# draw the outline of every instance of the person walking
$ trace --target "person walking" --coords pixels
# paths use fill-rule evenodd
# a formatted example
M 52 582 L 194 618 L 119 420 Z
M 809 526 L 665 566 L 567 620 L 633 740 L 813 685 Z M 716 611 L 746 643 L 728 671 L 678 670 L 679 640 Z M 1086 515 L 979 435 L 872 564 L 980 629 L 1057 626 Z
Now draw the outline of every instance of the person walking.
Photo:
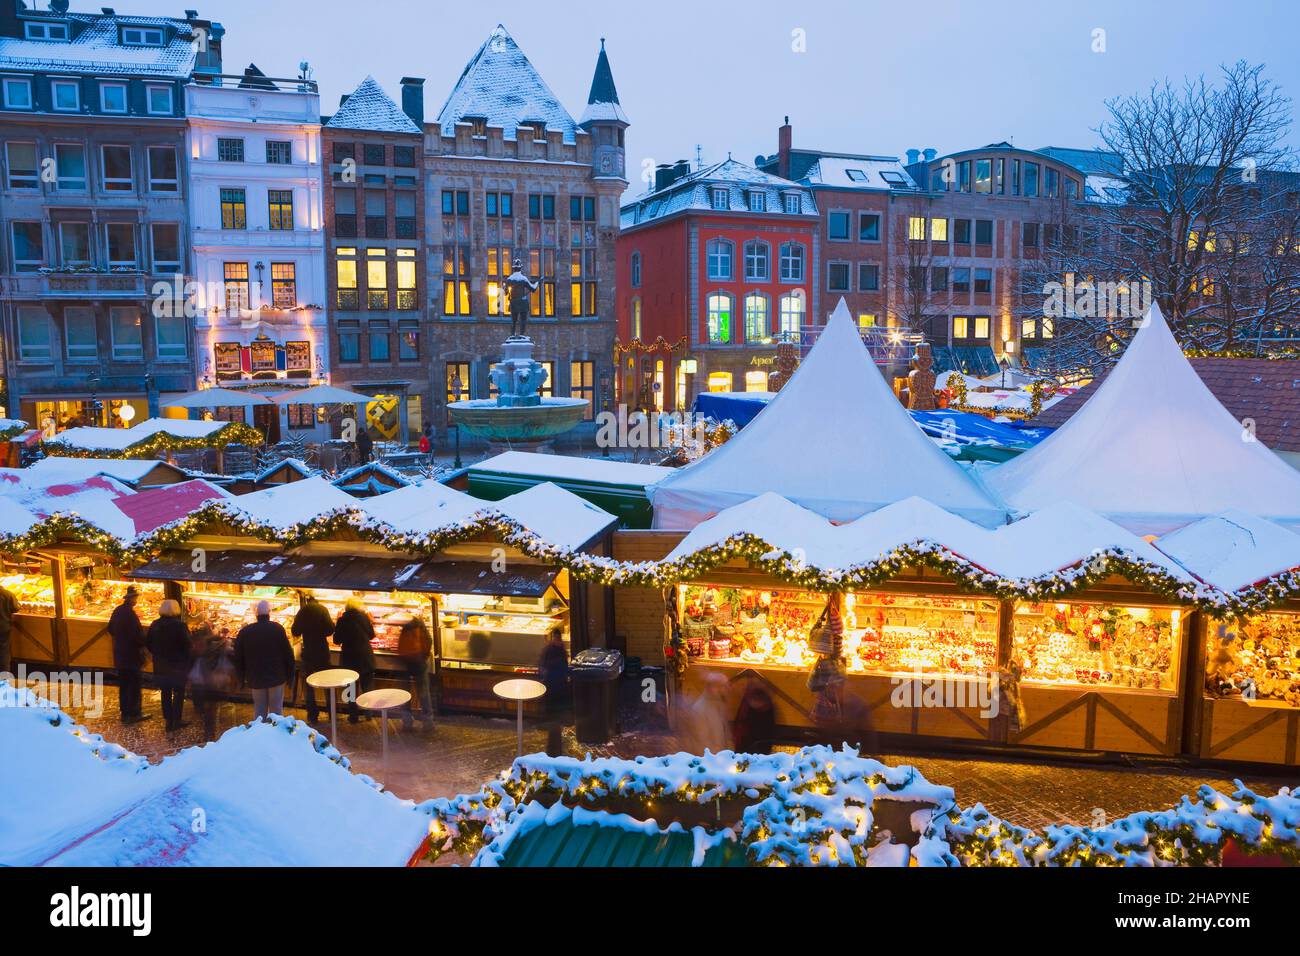
M 222 697 L 235 689 L 236 679 L 233 665 L 230 659 L 230 642 L 226 637 L 215 632 L 209 623 L 205 621 L 196 628 L 191 637 L 191 656 L 194 662 L 189 677 L 193 704 L 202 721 L 204 741 L 216 740 L 217 719 Z
M 432 464 L 433 435 L 431 422 L 426 421 L 423 425 L 421 435 L 418 442 L 418 449 L 421 454 L 427 456 Z
M 179 602 L 172 599 L 162 601 L 159 617 L 149 625 L 146 642 L 153 661 L 154 676 L 160 690 L 162 711 L 167 732 L 175 732 L 188 724 L 182 721 L 185 688 L 191 663 L 189 630 L 181 618 Z
M 12 680 L 11 634 L 12 619 L 19 611 L 19 603 L 14 594 L 0 584 L 0 679 L 4 679 L 5 674 Z
M 544 720 L 548 733 L 546 752 L 548 756 L 563 756 L 562 735 L 569 709 L 569 684 L 570 672 L 568 652 L 563 642 L 563 635 L 560 628 L 553 628 L 548 635 L 548 640 L 542 651 L 538 667 L 538 679 L 547 687 L 543 702 L 545 710 Z
M 120 718 L 124 724 L 133 724 L 147 719 L 142 710 L 141 683 L 141 669 L 144 662 L 146 647 L 145 633 L 135 609 L 138 596 L 138 589 L 133 585 L 127 587 L 122 603 L 115 608 L 110 617 L 107 629 L 111 638 L 114 667 L 118 684 Z
M 285 688 L 293 679 L 295 662 L 292 646 L 283 627 L 270 619 L 270 605 L 263 599 L 256 606 L 256 622 L 243 626 L 234 642 L 234 665 L 241 682 L 251 689 L 255 719 L 282 713 Z
M 373 687 L 375 660 L 372 644 L 375 634 L 373 624 L 361 600 L 355 596 L 348 599 L 344 610 L 336 621 L 333 641 L 340 649 L 339 667 L 356 671 L 359 676 L 356 689 L 348 703 L 348 719 L 351 724 L 368 718 L 360 712 L 355 699 Z
M 358 427 L 358 432 L 355 443 L 358 460 L 357 464 L 362 465 L 372 460 L 374 443 L 367 429 L 363 424 Z
M 292 635 L 301 639 L 301 671 L 304 681 L 313 674 L 330 668 L 330 652 L 328 640 L 335 630 L 335 625 L 327 609 L 309 593 L 290 626 Z M 304 695 L 308 722 L 314 724 L 318 722 L 319 712 L 315 688 L 306 682 Z
M 433 709 L 429 672 L 432 647 L 432 636 L 422 617 L 416 615 L 402 625 L 398 642 L 398 654 L 404 665 L 421 708 L 421 719 L 426 729 L 432 727 Z M 414 725 L 413 707 L 409 702 L 402 715 L 404 728 L 409 729 Z

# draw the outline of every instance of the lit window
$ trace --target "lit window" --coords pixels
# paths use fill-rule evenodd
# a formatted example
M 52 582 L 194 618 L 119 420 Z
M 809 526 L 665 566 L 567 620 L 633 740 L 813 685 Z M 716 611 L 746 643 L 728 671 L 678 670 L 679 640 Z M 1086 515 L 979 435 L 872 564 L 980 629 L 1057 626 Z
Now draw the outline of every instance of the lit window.
M 272 284 L 272 304 L 275 309 L 291 309 L 297 306 L 296 284 L 296 263 L 288 262 L 273 263 L 271 264 Z
M 731 296 L 723 293 L 715 293 L 708 296 L 707 303 L 707 333 L 708 341 L 712 343 L 725 344 L 732 341 L 732 319 L 733 301 Z
M 708 391 L 712 393 L 723 392 L 731 392 L 733 379 L 732 373 L 723 371 L 709 372 L 708 379 Z
M 952 335 L 954 339 L 966 339 L 969 335 L 969 318 L 962 316 L 954 316 L 952 319 Z
M 931 240 L 939 242 L 947 242 L 948 236 L 948 220 L 945 218 L 932 218 L 930 221 L 930 236 Z
M 747 370 L 745 373 L 745 392 L 762 392 L 767 391 L 768 381 L 768 371 L 761 370 Z
M 291 190 L 268 189 L 268 195 L 269 229 L 277 231 L 290 231 L 294 229 L 293 195 Z
M 798 332 L 804 323 L 804 317 L 806 310 L 806 303 L 803 295 L 799 293 L 788 293 L 781 296 L 779 307 L 780 314 L 779 319 L 781 332 Z
M 750 342 L 764 342 L 770 340 L 769 302 L 767 297 L 759 293 L 750 293 L 745 298 L 745 341 Z
M 914 241 L 924 241 L 926 233 L 926 221 L 925 217 L 908 217 L 908 239 Z

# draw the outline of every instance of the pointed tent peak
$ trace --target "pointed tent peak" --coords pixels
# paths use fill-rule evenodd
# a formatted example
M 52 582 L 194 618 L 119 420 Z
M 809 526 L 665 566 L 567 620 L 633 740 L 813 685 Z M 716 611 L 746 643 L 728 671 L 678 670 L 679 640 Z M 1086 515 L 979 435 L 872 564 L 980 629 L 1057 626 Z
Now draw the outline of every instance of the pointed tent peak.
M 421 134 L 421 130 L 384 90 L 371 75 L 368 74 L 325 125 L 329 128 L 351 129 L 356 130 Z
M 1300 474 L 1266 447 L 1219 403 L 1184 355 L 1158 305 L 1152 304 L 1115 367 L 1079 411 L 1039 445 L 984 474 L 984 481 L 1013 511 L 1036 511 L 1056 501 L 1069 500 L 1109 518 L 1139 534 L 1164 533 L 1205 516 L 1244 506 L 1275 521 L 1300 522 Z
M 586 130 L 593 122 L 610 121 L 630 125 L 622 109 L 605 46 L 605 40 L 602 36 L 601 44 L 587 102 L 587 107 L 579 124 Z

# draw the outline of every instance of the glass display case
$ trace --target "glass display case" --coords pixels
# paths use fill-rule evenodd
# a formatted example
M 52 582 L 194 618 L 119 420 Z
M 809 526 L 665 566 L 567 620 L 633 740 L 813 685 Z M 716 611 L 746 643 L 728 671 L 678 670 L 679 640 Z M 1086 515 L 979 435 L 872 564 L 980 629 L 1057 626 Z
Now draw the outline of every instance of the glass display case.
M 97 556 L 71 554 L 64 558 L 64 588 L 65 616 L 72 619 L 106 622 L 123 599 L 127 588 L 134 585 L 139 595 L 134 609 L 145 627 L 159 616 L 160 605 L 165 596 L 163 582 L 126 580 L 117 566 Z
M 1206 681 L 1208 693 L 1218 698 L 1237 698 L 1247 702 L 1270 702 L 1300 709 L 1300 614 L 1265 613 L 1212 629 L 1207 641 Z
M 1130 607 L 1073 602 L 1069 603 L 1016 603 L 1013 618 L 1013 654 L 1022 666 L 1022 681 L 1033 683 L 1176 692 L 1183 612 L 1176 608 Z
M 378 653 L 396 653 L 401 627 L 413 617 L 421 617 L 432 633 L 432 606 L 431 595 L 418 593 L 397 591 L 389 592 L 357 592 L 337 590 L 313 589 L 311 593 L 323 604 L 335 620 L 342 613 L 349 598 L 355 596 L 360 597 L 365 603 L 376 633 L 372 645 Z
M 536 667 L 549 633 L 556 628 L 560 628 L 567 646 L 569 639 L 567 604 L 553 590 L 539 598 L 451 594 L 438 596 L 440 665 L 454 667 Z
M 848 673 L 864 674 L 941 673 L 950 674 L 988 674 L 997 668 L 998 602 L 973 598 L 855 591 L 845 595 L 842 648 Z M 764 590 L 683 584 L 679 596 L 682 632 L 690 655 L 747 664 L 810 668 L 817 657 L 810 648 L 810 633 L 829 600 L 826 595 L 796 590 Z
M 30 556 L 19 560 L 6 559 L 0 567 L 0 584 L 14 595 L 18 602 L 20 614 L 51 618 L 55 615 L 55 596 L 52 560 Z

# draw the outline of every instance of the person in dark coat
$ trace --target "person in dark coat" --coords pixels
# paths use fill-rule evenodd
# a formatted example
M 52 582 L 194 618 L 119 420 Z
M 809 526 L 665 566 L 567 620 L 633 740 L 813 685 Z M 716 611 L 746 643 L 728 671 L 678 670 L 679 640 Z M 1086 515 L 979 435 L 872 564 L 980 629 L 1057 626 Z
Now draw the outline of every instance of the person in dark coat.
M 142 710 L 141 685 L 141 673 L 146 647 L 145 633 L 135 609 L 139 591 L 133 586 L 128 586 L 121 604 L 112 611 L 107 628 L 112 641 L 113 662 L 118 684 L 120 716 L 123 723 L 132 724 L 147 719 Z
M 353 597 L 348 599 L 346 606 L 335 624 L 333 643 L 340 648 L 339 667 L 356 671 L 359 675 L 357 686 L 348 703 L 349 722 L 356 723 L 364 718 L 355 700 L 373 686 L 375 667 L 375 658 L 371 642 L 375 636 L 373 624 L 360 598 Z
M 233 665 L 230 659 L 230 642 L 224 633 L 218 635 L 207 622 L 202 622 L 191 635 L 191 656 L 194 662 L 190 672 L 190 685 L 193 704 L 202 721 L 204 741 L 216 740 L 217 718 L 222 696 L 233 691 L 237 682 Z
M 554 628 L 549 634 L 540 658 L 538 668 L 538 679 L 547 687 L 544 699 L 545 715 L 544 719 L 548 732 L 546 753 L 551 756 L 563 756 L 562 735 L 569 709 L 569 684 L 570 672 L 568 652 L 563 642 L 562 629 Z
M 767 754 L 771 752 L 775 735 L 775 708 L 771 695 L 757 679 L 750 679 L 745 688 L 733 724 L 734 750 L 739 753 Z
M 19 612 L 19 603 L 14 595 L 6 588 L 0 585 L 0 675 L 8 675 L 12 677 L 12 666 L 10 637 L 13 617 Z
M 421 710 L 421 719 L 426 729 L 432 726 L 433 716 L 433 706 L 429 674 L 432 645 L 432 636 L 422 617 L 414 616 L 402 625 L 399 637 L 397 652 L 415 689 L 414 697 L 418 700 Z M 409 703 L 402 713 L 404 728 L 410 729 L 414 722 L 413 706 Z
M 372 460 L 374 443 L 366 428 L 363 424 L 359 429 L 356 440 L 356 449 L 358 460 L 358 464 L 364 464 Z
M 335 626 L 327 609 L 312 595 L 307 595 L 291 626 L 291 634 L 302 639 L 300 667 L 304 680 L 317 672 L 331 668 L 328 638 L 335 632 Z M 308 722 L 317 723 L 319 712 L 315 689 L 309 684 L 305 686 L 305 701 Z
M 173 732 L 187 725 L 182 719 L 185 689 L 191 663 L 189 630 L 181 618 L 179 603 L 168 598 L 162 602 L 159 618 L 152 622 L 147 633 L 146 642 L 153 660 L 155 680 L 160 689 L 162 710 L 167 732 Z
M 254 708 L 255 719 L 282 712 L 285 688 L 294 678 L 295 661 L 292 646 L 282 625 L 270 619 L 270 605 L 263 599 L 256 607 L 257 621 L 243 627 L 236 637 L 234 645 L 234 665 L 241 682 L 251 689 Z

